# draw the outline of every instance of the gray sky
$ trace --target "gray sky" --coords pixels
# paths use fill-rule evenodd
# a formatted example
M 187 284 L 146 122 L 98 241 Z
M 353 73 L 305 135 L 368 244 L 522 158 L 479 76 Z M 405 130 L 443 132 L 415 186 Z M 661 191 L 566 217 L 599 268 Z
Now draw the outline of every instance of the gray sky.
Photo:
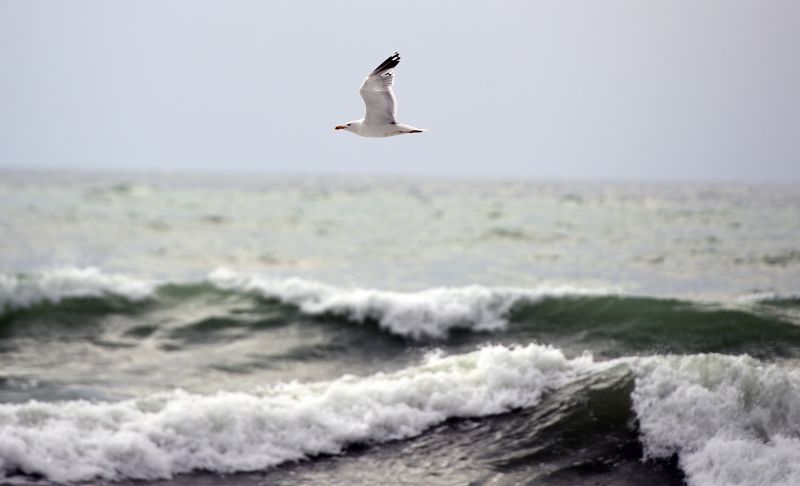
M 800 181 L 800 2 L 795 0 L 531 1 L 273 2 L 251 1 L 0 1 L 0 168 L 100 168 L 112 170 L 215 170 L 396 173 L 598 179 Z M 396 49 L 402 56 L 395 83 L 401 121 L 430 129 L 429 133 L 375 140 L 333 131 L 333 125 L 363 116 L 363 106 L 357 91 L 363 77 Z

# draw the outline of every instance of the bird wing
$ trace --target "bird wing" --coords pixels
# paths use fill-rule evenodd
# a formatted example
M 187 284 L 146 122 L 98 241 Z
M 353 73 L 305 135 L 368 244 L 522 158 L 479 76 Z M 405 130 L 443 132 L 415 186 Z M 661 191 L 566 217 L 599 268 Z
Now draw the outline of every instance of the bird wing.
M 399 63 L 400 55 L 396 52 L 380 65 L 368 76 L 364 80 L 360 89 L 360 93 L 365 103 L 366 111 L 364 123 L 369 124 L 395 124 L 397 104 L 393 89 L 394 69 Z

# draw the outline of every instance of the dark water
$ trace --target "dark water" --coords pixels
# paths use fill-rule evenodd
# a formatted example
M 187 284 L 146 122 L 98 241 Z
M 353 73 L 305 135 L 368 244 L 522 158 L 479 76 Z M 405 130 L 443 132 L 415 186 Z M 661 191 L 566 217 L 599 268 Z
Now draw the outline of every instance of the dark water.
M 111 294 L 94 297 L 67 298 L 56 303 L 45 301 L 23 308 L 7 310 L 0 318 L 4 369 L 45 367 L 47 362 L 58 361 L 58 356 L 28 352 L 33 341 L 40 349 L 51 345 L 66 357 L 82 353 L 109 354 L 116 361 L 151 360 L 158 366 L 176 356 L 197 361 L 191 370 L 171 370 L 160 384 L 149 373 L 147 386 L 154 391 L 175 385 L 176 373 L 198 373 L 196 386 L 192 376 L 181 377 L 182 388 L 203 390 L 209 372 L 220 372 L 235 377 L 255 372 L 280 380 L 320 378 L 320 369 L 334 369 L 331 378 L 347 373 L 362 375 L 415 364 L 434 348 L 451 354 L 471 351 L 486 343 L 508 346 L 523 343 L 549 344 L 574 357 L 589 349 L 598 360 L 641 355 L 714 353 L 735 355 L 744 354 L 763 360 L 800 358 L 800 301 L 793 297 L 766 297 L 736 304 L 621 295 L 542 295 L 519 297 L 504 289 L 481 289 L 492 296 L 480 305 L 454 317 L 448 314 L 447 295 L 430 307 L 400 316 L 408 321 L 409 327 L 390 328 L 392 305 L 402 306 L 403 294 L 395 293 L 382 303 L 374 296 L 309 312 L 290 302 L 292 297 L 221 288 L 211 283 L 163 284 L 141 301 Z M 48 385 L 29 387 L 17 397 L 21 377 L 6 376 L 0 397 L 5 402 L 34 397 L 48 399 L 81 397 L 58 394 L 57 379 Z M 90 388 L 82 388 L 89 398 L 103 398 L 115 384 L 128 385 L 140 370 L 120 368 L 107 373 L 120 372 L 118 377 L 103 375 L 94 395 Z M 97 371 L 89 367 L 85 376 L 71 369 L 69 381 L 90 385 Z M 480 329 L 488 314 L 500 321 L 499 328 Z M 209 350 L 227 346 L 234 353 L 209 354 Z M 467 292 L 456 299 L 481 299 Z M 323 299 L 322 295 L 310 295 L 306 299 Z M 48 382 L 46 376 L 39 375 L 38 382 Z M 426 333 L 427 329 L 437 329 L 437 334 Z M 57 377 L 64 370 L 52 370 Z
M 670 439 L 646 436 L 640 421 L 677 421 L 673 426 L 696 427 L 686 417 L 650 416 L 634 398 L 638 380 L 658 379 L 647 367 L 674 367 L 664 355 L 701 357 L 700 374 L 672 377 L 658 386 L 675 388 L 680 399 L 692 405 L 691 391 L 718 367 L 724 372 L 709 385 L 740 387 L 724 406 L 738 408 L 733 420 L 758 410 L 736 401 L 761 378 L 759 360 L 791 363 L 800 351 L 797 299 L 772 296 L 731 304 L 621 295 L 584 295 L 559 292 L 518 295 L 519 290 L 477 288 L 449 289 L 450 294 L 371 293 L 320 288 L 307 281 L 300 299 L 291 287 L 233 288 L 214 279 L 208 282 L 159 284 L 143 297 L 107 292 L 94 296 L 43 299 L 27 306 L 8 306 L 0 321 L 4 375 L 0 384 L 0 401 L 11 404 L 0 407 L 4 438 L 30 440 L 32 435 L 66 443 L 79 458 L 96 457 L 88 474 L 72 462 L 53 468 L 59 452 L 21 448 L 40 457 L 22 458 L 6 452 L 6 473 L 12 480 L 115 478 L 155 477 L 188 471 L 168 484 L 252 484 L 453 483 L 620 484 L 682 484 L 686 476 L 678 461 L 683 444 L 670 453 L 646 454 L 644 443 Z M 365 414 L 383 414 L 372 429 L 353 435 L 331 427 L 325 420 L 353 420 L 350 412 L 336 419 L 336 405 L 322 399 L 301 423 L 289 423 L 283 434 L 296 434 L 294 450 L 267 462 L 240 462 L 229 452 L 254 444 L 231 415 L 214 427 L 215 414 L 260 414 L 241 405 L 254 398 L 256 408 L 273 409 L 286 390 L 251 391 L 254 375 L 261 382 L 306 381 L 292 394 L 317 393 L 310 383 L 327 378 L 335 389 L 344 374 L 349 386 L 362 387 L 368 393 L 389 393 L 364 409 Z M 501 405 L 463 409 L 449 400 L 492 400 L 486 391 L 498 385 L 503 393 L 531 391 L 517 376 L 470 378 L 466 390 L 436 407 L 429 400 L 441 390 L 398 378 L 391 373 L 425 374 L 419 366 L 434 349 L 456 358 L 492 351 L 501 369 L 524 342 L 530 349 L 547 350 L 569 376 L 535 386 L 536 400 L 516 396 Z M 197 444 L 185 440 L 154 440 L 147 431 L 147 408 L 135 398 L 181 385 L 188 393 L 164 398 L 148 412 L 162 419 L 171 406 L 175 428 L 200 416 L 210 435 Z M 781 388 L 767 405 L 777 407 L 799 396 L 800 382 L 793 366 L 768 371 L 781 374 Z M 226 404 L 202 404 L 221 381 L 241 394 Z M 137 447 L 136 440 L 151 441 L 155 457 L 175 455 L 182 458 L 166 468 Z M 548 369 L 547 360 L 522 358 L 511 365 L 530 370 Z M 436 413 L 417 425 L 394 408 Z M 84 441 L 62 433 L 84 422 L 93 438 Z M 743 359 L 754 375 L 744 380 L 734 372 L 723 374 Z M 481 300 L 481 304 L 456 314 L 450 305 Z M 137 438 L 115 453 L 115 442 L 128 433 Z M 342 397 L 345 407 L 362 407 L 357 394 Z M 142 462 L 133 474 L 119 462 L 133 458 Z M 213 459 L 195 462 L 191 452 L 204 449 Z M 103 371 L 84 365 L 105 360 L 114 365 Z M 446 329 L 444 335 L 419 332 L 427 328 Z M 449 378 L 455 387 L 460 373 L 457 365 Z M 487 319 L 500 321 L 487 330 L 479 329 Z M 744 419 L 743 431 L 760 429 Z M 391 396 L 408 386 L 411 396 Z M 31 399 L 52 403 L 45 411 Z M 746 353 L 754 358 L 725 358 Z M 317 449 L 320 439 L 333 444 Z M 592 349 L 594 360 L 581 353 Z M 138 412 L 125 418 L 126 408 Z

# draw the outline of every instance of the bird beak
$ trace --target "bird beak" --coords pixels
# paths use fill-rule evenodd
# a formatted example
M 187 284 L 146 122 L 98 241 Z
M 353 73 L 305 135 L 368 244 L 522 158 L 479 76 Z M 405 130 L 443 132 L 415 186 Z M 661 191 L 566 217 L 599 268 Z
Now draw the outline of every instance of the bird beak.
M 336 127 L 335 125 L 335 130 L 337 130 L 346 129 L 347 127 L 343 125 L 337 125 Z

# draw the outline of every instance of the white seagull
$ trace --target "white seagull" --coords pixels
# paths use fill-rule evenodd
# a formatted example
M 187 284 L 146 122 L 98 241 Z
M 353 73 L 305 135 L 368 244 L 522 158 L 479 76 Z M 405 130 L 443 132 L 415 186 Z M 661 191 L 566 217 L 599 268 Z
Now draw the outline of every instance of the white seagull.
M 411 133 L 420 133 L 428 130 L 396 122 L 397 101 L 393 91 L 394 68 L 399 64 L 400 55 L 396 52 L 381 64 L 368 76 L 364 80 L 359 91 L 366 107 L 366 113 L 364 118 L 336 126 L 334 130 L 346 130 L 361 136 L 378 138 Z

